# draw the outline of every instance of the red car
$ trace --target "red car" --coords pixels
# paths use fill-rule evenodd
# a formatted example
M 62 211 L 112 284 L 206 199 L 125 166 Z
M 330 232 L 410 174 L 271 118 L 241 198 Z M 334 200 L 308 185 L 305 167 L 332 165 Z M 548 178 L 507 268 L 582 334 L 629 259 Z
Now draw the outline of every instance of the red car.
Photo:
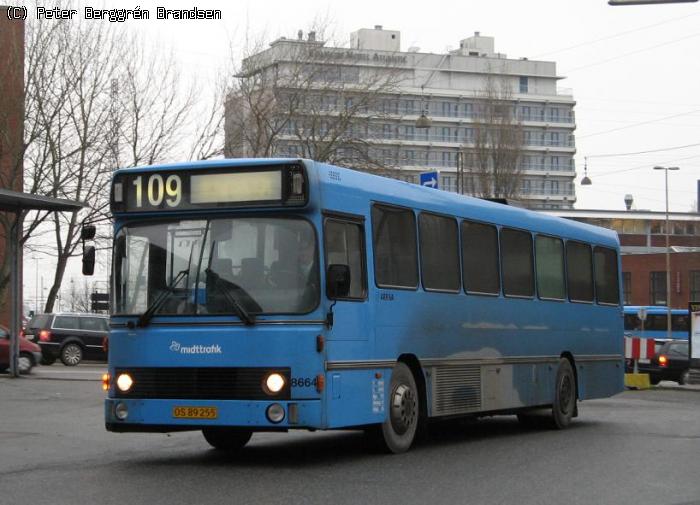
M 19 373 L 26 374 L 30 373 L 31 369 L 41 361 L 41 348 L 36 344 L 31 342 L 25 338 L 20 336 L 19 343 L 19 347 L 20 353 L 18 363 Z M 10 353 L 10 346 L 9 331 L 5 326 L 0 326 L 0 372 L 9 368 L 10 361 L 9 357 Z

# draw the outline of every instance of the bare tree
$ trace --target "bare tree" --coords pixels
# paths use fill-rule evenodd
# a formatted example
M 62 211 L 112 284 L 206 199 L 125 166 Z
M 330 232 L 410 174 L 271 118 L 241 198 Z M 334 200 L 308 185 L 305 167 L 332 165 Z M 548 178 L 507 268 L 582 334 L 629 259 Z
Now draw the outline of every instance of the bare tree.
M 27 133 L 34 136 L 25 140 L 26 184 L 30 192 L 89 203 L 89 208 L 79 214 L 65 215 L 58 213 L 38 215 L 28 222 L 27 237 L 30 231 L 41 240 L 34 241 L 33 248 L 56 258 L 56 267 L 44 310 L 51 312 L 63 280 L 68 260 L 79 253 L 81 222 L 104 222 L 109 219 L 108 208 L 109 184 L 112 171 L 117 167 L 181 160 L 190 152 L 205 158 L 221 151 L 222 137 L 218 135 L 222 119 L 212 111 L 204 122 L 194 114 L 198 91 L 194 84 L 186 84 L 178 74 L 174 58 L 143 54 L 138 41 L 125 30 L 110 23 L 73 22 L 50 23 L 55 29 L 48 32 L 38 22 L 30 28 L 42 37 L 28 39 L 29 51 L 41 53 L 28 70 L 26 100 L 28 105 L 25 120 Z M 104 232 L 102 248 L 109 248 L 110 234 Z M 192 142 L 189 132 L 197 131 Z M 35 48 L 32 44 L 36 41 L 42 42 Z
M 510 82 L 504 77 L 498 78 L 489 73 L 486 80 L 486 85 L 477 95 L 477 115 L 473 122 L 474 134 L 473 146 L 464 148 L 464 155 L 467 171 L 473 174 L 472 193 L 483 198 L 494 198 L 517 199 L 520 191 L 522 176 L 520 162 L 523 150 L 523 127 L 517 120 Z
M 405 76 L 400 67 L 393 67 L 384 62 L 380 65 L 363 67 L 341 64 L 344 57 L 353 56 L 338 46 L 326 47 L 324 42 L 318 41 L 316 31 L 309 32 L 308 39 L 303 40 L 301 30 L 296 40 L 279 40 L 263 52 L 260 45 L 253 45 L 238 71 L 236 81 L 227 98 L 226 107 L 226 154 L 232 156 L 268 157 L 273 156 L 296 156 L 369 170 L 381 170 L 387 168 L 383 161 L 374 155 L 366 132 L 372 122 L 383 115 L 380 105 L 383 100 L 388 99 Z

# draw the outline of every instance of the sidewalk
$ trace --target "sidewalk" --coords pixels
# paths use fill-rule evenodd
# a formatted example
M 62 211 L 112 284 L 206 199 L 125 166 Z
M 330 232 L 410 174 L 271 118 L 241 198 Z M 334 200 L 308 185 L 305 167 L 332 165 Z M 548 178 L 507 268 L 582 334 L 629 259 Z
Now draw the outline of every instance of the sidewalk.
M 49 366 L 37 366 L 33 368 L 31 374 L 22 377 L 31 379 L 44 380 L 84 381 L 93 381 L 100 382 L 103 374 L 107 372 L 107 367 L 106 363 L 87 363 L 72 367 L 65 366 L 59 362 Z
M 681 385 L 676 382 L 670 381 L 662 381 L 656 386 L 652 386 L 652 389 L 656 388 L 657 389 L 669 389 L 691 391 L 700 391 L 700 384 L 691 384 Z

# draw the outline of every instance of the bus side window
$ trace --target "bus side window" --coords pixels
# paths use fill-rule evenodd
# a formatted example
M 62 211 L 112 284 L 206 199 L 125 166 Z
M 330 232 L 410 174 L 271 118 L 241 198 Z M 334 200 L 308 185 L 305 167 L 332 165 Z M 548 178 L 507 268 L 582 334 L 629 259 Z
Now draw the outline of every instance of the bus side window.
M 503 228 L 500 235 L 501 239 L 501 264 L 503 276 L 503 290 L 505 296 L 528 297 L 534 296 L 534 283 L 532 237 L 530 233 L 511 229 Z
M 566 296 L 564 273 L 564 254 L 563 243 L 561 239 L 539 235 L 535 239 L 536 259 L 537 283 L 538 294 L 540 298 L 552 300 L 564 300 Z
M 359 224 L 331 219 L 326 219 L 324 233 L 325 239 L 326 267 L 335 264 L 347 265 L 350 270 L 350 288 L 347 299 L 362 300 L 366 298 L 366 276 L 364 256 L 364 228 Z
M 457 223 L 455 219 L 423 212 L 419 216 L 420 263 L 423 286 L 426 290 L 435 290 L 455 292 L 459 292 L 461 287 L 460 279 Z
M 378 287 L 416 289 L 418 285 L 418 269 L 415 215 L 412 210 L 401 208 L 375 204 L 372 208 L 373 247 L 375 271 L 375 280 Z
M 624 330 L 641 330 L 642 326 L 641 321 L 636 314 L 624 314 Z
M 591 249 L 589 245 L 580 242 L 568 241 L 566 245 L 567 271 L 567 276 L 570 300 L 580 302 L 592 302 L 594 298 L 593 278 Z
M 688 332 L 689 326 L 689 316 L 681 314 L 672 314 L 672 331 L 684 332 Z
M 614 250 L 602 247 L 595 247 L 594 252 L 595 280 L 595 290 L 598 303 L 611 304 L 619 305 L 619 281 L 617 263 L 617 256 Z
M 499 256 L 498 249 L 498 233 L 495 226 L 472 222 L 464 220 L 461 225 L 462 249 L 462 271 L 464 288 L 467 293 L 474 294 L 489 294 L 498 295 L 500 291 Z

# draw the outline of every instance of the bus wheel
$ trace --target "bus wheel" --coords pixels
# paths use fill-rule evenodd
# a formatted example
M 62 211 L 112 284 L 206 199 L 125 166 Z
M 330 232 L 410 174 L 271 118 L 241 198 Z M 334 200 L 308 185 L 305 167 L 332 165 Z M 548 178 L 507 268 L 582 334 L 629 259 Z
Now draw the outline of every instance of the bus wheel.
M 213 427 L 211 428 L 204 428 L 202 431 L 205 439 L 215 449 L 223 451 L 235 451 L 240 449 L 246 445 L 252 436 L 252 431 L 245 429 L 225 427 Z
M 399 362 L 394 367 L 392 373 L 389 400 L 389 410 L 387 418 L 381 427 L 384 444 L 387 450 L 393 453 L 401 453 L 407 451 L 413 443 L 419 423 L 420 400 L 415 380 L 412 373 L 406 364 Z
M 576 381 L 572 367 L 568 359 L 562 358 L 559 363 L 556 377 L 554 402 L 552 406 L 552 423 L 554 428 L 559 429 L 564 429 L 569 425 L 576 409 Z

